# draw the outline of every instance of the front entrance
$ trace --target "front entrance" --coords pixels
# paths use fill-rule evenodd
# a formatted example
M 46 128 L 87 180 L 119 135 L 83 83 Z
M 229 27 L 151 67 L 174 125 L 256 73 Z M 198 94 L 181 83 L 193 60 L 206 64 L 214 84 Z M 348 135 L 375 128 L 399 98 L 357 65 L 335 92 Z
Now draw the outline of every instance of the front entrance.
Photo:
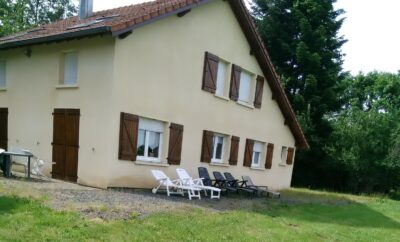
M 79 141 L 79 131 L 80 109 L 55 109 L 53 115 L 53 139 L 52 148 L 53 146 L 52 155 L 54 163 L 52 169 L 52 178 L 75 182 L 77 181 Z
M 8 109 L 6 108 L 0 108 L 0 149 L 2 149 L 7 150 L 8 140 Z

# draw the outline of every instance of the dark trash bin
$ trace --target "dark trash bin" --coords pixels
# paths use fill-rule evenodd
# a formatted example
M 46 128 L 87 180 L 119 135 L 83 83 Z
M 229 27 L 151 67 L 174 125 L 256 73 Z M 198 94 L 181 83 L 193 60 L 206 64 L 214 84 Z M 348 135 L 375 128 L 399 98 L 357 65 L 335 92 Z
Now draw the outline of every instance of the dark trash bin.
M 4 154 L 0 154 L 0 167 L 3 172 L 4 176 L 8 178 L 10 178 L 12 176 L 11 171 L 11 156 L 9 155 Z

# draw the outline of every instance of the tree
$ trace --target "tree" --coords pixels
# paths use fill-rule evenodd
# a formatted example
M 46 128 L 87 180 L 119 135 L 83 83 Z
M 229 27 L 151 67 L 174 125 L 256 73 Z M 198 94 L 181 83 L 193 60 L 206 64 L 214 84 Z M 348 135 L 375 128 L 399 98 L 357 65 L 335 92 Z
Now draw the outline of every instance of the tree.
M 309 151 L 299 152 L 296 159 L 293 181 L 294 185 L 309 186 L 329 186 L 330 180 L 334 178 L 331 173 L 332 167 L 327 158 L 326 151 L 322 148 L 331 135 L 332 129 L 329 121 L 323 116 L 342 107 L 337 95 L 340 90 L 340 84 L 344 77 L 341 66 L 343 56 L 340 49 L 345 42 L 343 37 L 338 36 L 338 32 L 343 23 L 342 10 L 335 10 L 333 6 L 334 0 L 254 0 L 252 11 L 254 15 L 258 29 L 263 39 L 278 73 L 283 83 L 287 95 L 303 127 L 311 147 Z
M 342 177 L 341 186 L 344 190 L 355 192 L 387 192 L 391 189 L 397 189 L 400 184 L 400 74 L 382 73 L 374 72 L 366 75 L 360 74 L 355 77 L 348 77 L 344 83 L 346 87 L 341 97 L 345 102 L 340 112 L 332 113 L 329 117 L 333 124 L 334 131 L 331 137 L 331 142 L 327 143 L 325 149 L 333 162 L 339 167 L 336 171 Z
M 70 17 L 77 12 L 77 7 L 73 0 L 0 0 L 0 36 L 6 35 L 21 31 L 43 24 L 49 23 L 66 17 Z

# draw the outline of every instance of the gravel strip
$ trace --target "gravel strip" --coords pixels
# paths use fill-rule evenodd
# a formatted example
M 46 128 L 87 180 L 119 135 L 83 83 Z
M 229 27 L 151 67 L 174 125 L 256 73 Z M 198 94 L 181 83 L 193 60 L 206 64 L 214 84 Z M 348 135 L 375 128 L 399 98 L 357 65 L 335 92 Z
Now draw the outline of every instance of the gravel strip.
M 152 194 L 150 190 L 116 189 L 103 190 L 55 180 L 43 181 L 37 180 L 29 181 L 20 178 L 6 179 L 0 176 L 0 194 L 15 194 L 19 196 L 26 197 L 41 198 L 46 197 L 45 204 L 56 210 L 62 210 L 77 211 L 87 218 L 97 221 L 138 218 L 142 218 L 154 213 L 162 212 L 191 211 L 195 209 L 210 212 L 219 212 L 234 209 L 251 209 L 260 207 L 268 201 L 264 198 L 252 198 L 234 195 L 224 196 L 219 200 L 212 200 L 205 198 L 190 201 L 187 197 L 175 196 L 168 197 L 166 194 Z

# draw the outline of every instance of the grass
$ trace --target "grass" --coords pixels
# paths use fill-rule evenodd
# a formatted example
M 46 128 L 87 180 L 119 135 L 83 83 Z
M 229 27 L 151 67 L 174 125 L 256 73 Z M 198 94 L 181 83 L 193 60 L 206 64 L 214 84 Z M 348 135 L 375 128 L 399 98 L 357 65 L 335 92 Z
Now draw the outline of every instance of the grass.
M 131 220 L 106 222 L 85 219 L 75 212 L 56 212 L 43 205 L 43 200 L 23 198 L 14 195 L 0 196 L 0 241 L 223 241 L 227 240 L 232 241 L 398 241 L 400 237 L 400 202 L 380 197 L 355 196 L 324 192 L 319 192 L 302 189 L 292 189 L 284 192 L 282 200 L 266 200 L 246 210 L 233 210 L 222 212 L 207 212 L 200 210 L 182 213 L 160 213 L 141 218 L 133 214 Z

